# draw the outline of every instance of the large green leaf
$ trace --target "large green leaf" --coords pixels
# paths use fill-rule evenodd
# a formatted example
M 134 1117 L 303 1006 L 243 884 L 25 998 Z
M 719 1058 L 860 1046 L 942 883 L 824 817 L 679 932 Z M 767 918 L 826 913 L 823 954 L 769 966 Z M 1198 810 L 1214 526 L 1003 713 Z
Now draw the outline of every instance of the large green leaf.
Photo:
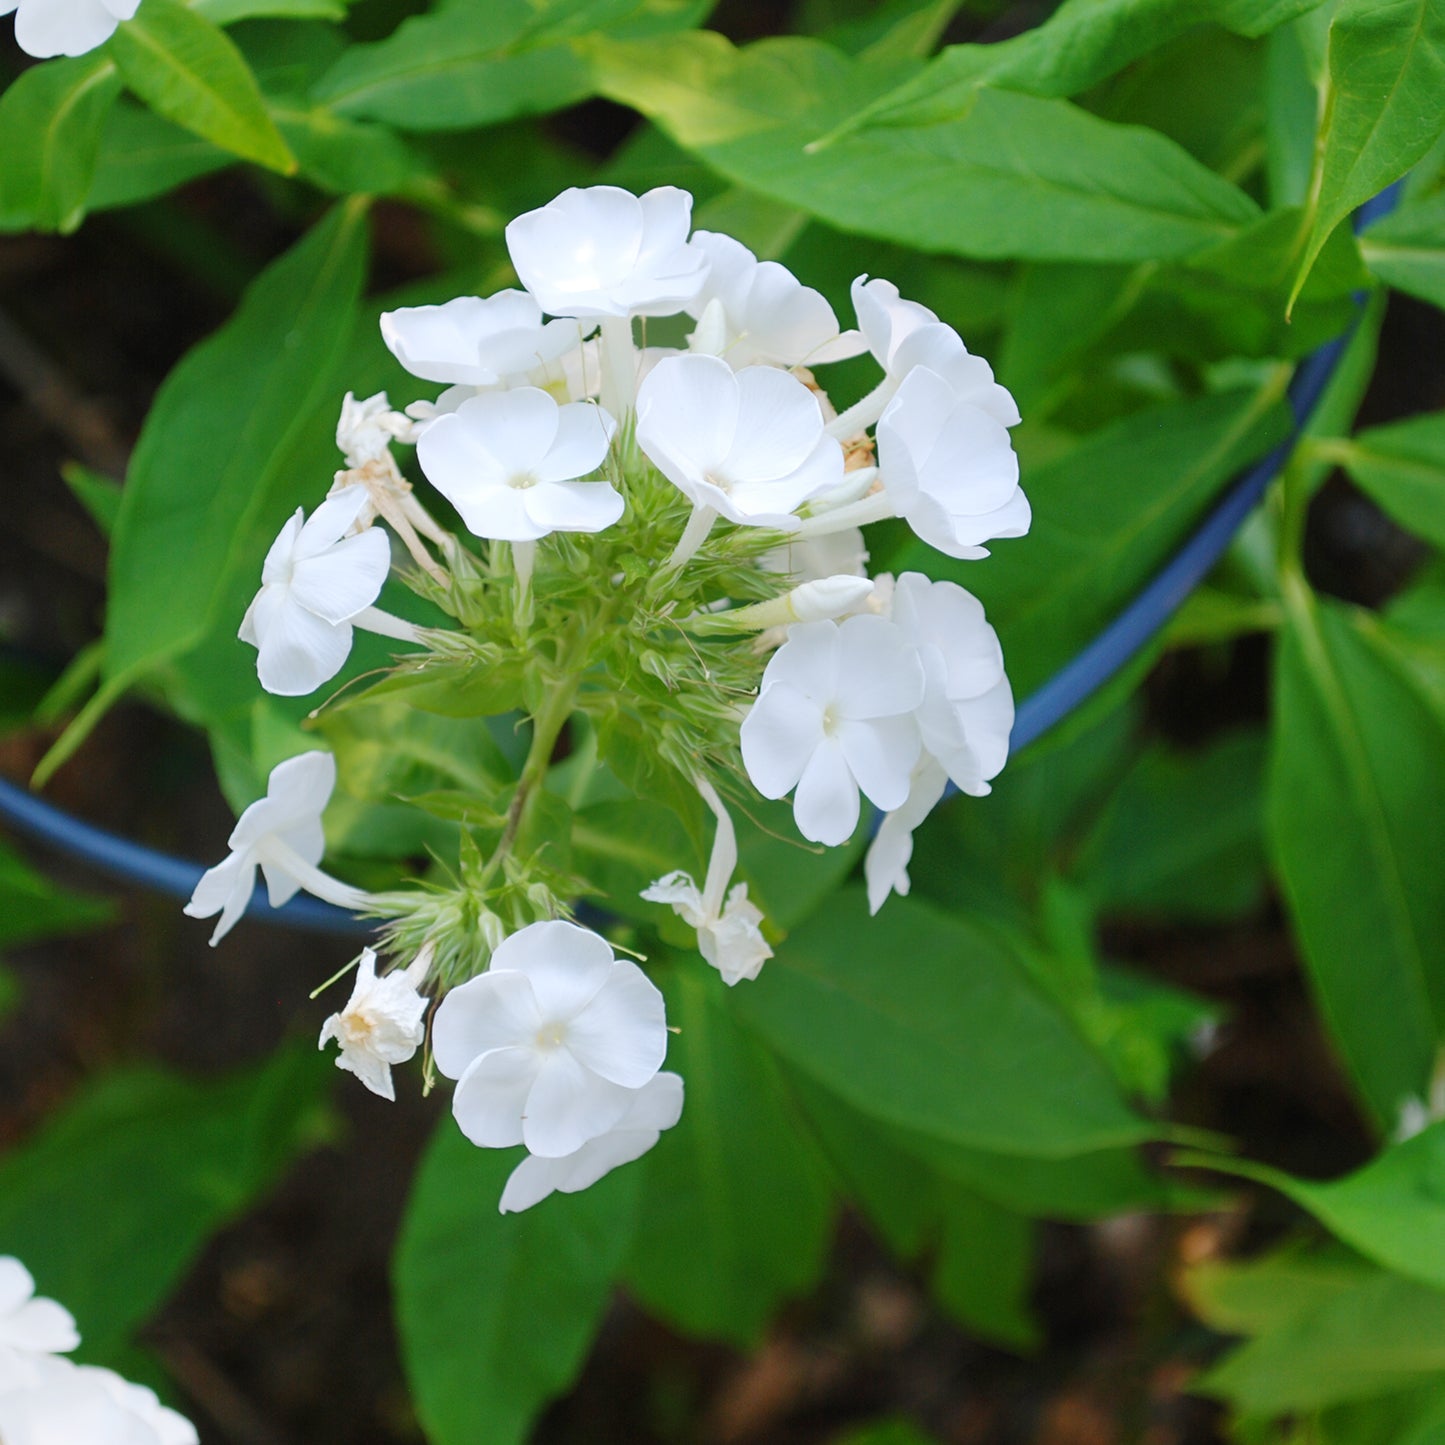
M 1360 250 L 1369 269 L 1387 284 L 1428 301 L 1439 307 L 1445 307 L 1445 192 L 1418 203 L 1404 206 L 1370 226 L 1360 238 Z
M 251 70 L 232 41 L 210 21 L 177 0 L 150 0 L 134 19 L 118 29 L 109 46 L 126 85 L 159 114 L 224 149 L 278 171 L 292 173 L 297 163 L 268 113 Z
M 987 258 L 1139 260 L 1182 256 L 1227 238 L 1258 214 L 1253 201 L 1155 132 L 1107 123 L 1066 102 L 989 89 L 978 90 L 965 115 L 943 124 L 883 128 L 812 145 L 866 101 L 915 68 L 910 63 L 870 66 L 815 40 L 782 37 L 738 49 L 720 35 L 703 31 L 635 43 L 597 38 L 578 45 L 590 59 L 599 91 L 650 116 L 669 136 L 735 182 L 806 210 L 844 229 L 931 250 Z
M 1400 524 L 1439 547 L 1445 547 L 1445 412 L 1438 412 L 1363 431 L 1350 442 L 1333 445 L 1329 454 L 1344 465 L 1354 481 Z
M 1438 865 L 1439 821 L 1445 817 L 1445 724 L 1359 622 L 1341 606 L 1311 597 L 1298 580 L 1287 591 L 1287 619 L 1278 656 L 1268 815 L 1273 851 L 1322 1013 L 1357 1084 L 1381 1126 L 1393 1127 L 1404 1099 L 1426 1094 L 1445 1005 L 1445 873 Z
M 682 957 L 663 980 L 670 1025 L 678 1029 L 667 1063 L 685 1079 L 686 1101 L 681 1122 L 664 1136 L 644 1161 L 639 1227 L 624 1274 L 628 1287 L 650 1311 L 688 1333 L 748 1345 L 755 1342 L 781 1302 L 811 1289 L 821 1274 L 829 1241 L 832 1210 L 825 1172 L 807 1137 L 798 1132 L 774 1062 L 733 1020 L 733 995 L 700 960 Z
M 186 356 L 163 384 L 132 459 L 110 555 L 110 595 L 106 632 L 106 676 L 113 691 L 199 643 L 214 627 L 232 638 L 241 615 L 217 617 L 217 606 L 242 571 L 258 568 L 266 547 L 293 506 L 319 498 L 334 467 L 333 420 L 365 259 L 365 206 L 356 201 L 338 208 L 254 282 L 231 321 Z M 248 667 L 246 653 L 235 647 L 236 668 Z
M 228 152 L 176 126 L 138 105 L 124 100 L 111 111 L 104 127 L 95 170 L 85 205 L 92 211 L 131 205 L 161 195 L 193 179 L 236 163 L 236 158 Z
M 689 26 L 702 18 L 711 5 L 690 0 L 454 0 L 433 12 L 408 19 L 386 40 L 350 48 L 318 85 L 315 97 L 341 114 L 390 122 L 406 130 L 421 131 L 467 128 L 559 108 L 585 98 L 593 91 L 589 71 L 572 49 L 572 41 L 591 32 L 638 36 Z
M 80 223 L 100 146 L 103 126 L 122 88 L 114 62 L 101 53 L 76 58 L 55 60 L 31 67 L 11 83 L 0 98 L 0 134 L 5 138 L 0 150 L 0 231 L 31 227 L 68 231 Z
M 1353 209 L 1402 175 L 1429 150 L 1445 129 L 1445 113 L 1438 100 L 1445 87 L 1445 9 L 1435 0 L 1343 0 L 1330 28 L 1325 106 L 1310 196 L 1311 223 L 1294 289 L 1297 296 L 1314 261 L 1332 231 Z
M 915 569 L 960 582 L 983 601 L 1009 658 L 1010 677 L 1017 694 L 1024 695 L 1062 664 L 1127 602 L 1167 556 L 1233 472 L 1281 437 L 1287 424 L 1282 406 L 1268 393 L 1229 392 L 1146 409 L 1095 435 L 1057 459 L 1028 469 L 1024 483 L 1035 517 L 1027 540 L 996 543 L 987 561 L 950 563 L 916 540 L 889 561 L 896 571 Z
M 432 1445 L 521 1445 L 541 1408 L 570 1384 L 582 1363 L 609 1298 L 612 1280 L 632 1240 L 640 1175 L 636 1168 L 622 1168 L 578 1195 L 555 1194 L 521 1214 L 502 1216 L 496 1210 L 507 1175 L 518 1161 L 518 1150 L 479 1150 L 445 1117 L 439 1124 L 415 1179 L 392 1268 L 403 1357 L 419 1414 Z
M 756 982 L 734 992 L 740 1015 L 788 1062 L 869 1117 L 958 1145 L 1013 1155 L 1059 1157 L 1134 1142 L 1151 1132 L 1123 1103 L 1105 1066 L 1037 990 L 1022 964 L 979 928 L 911 900 L 895 898 L 871 921 L 862 891 L 849 889 L 789 937 Z
M 210 1234 L 238 1215 L 275 1180 L 292 1156 L 319 1137 L 321 1096 L 333 1073 L 308 1042 L 284 1050 L 261 1069 L 216 1081 L 194 1082 L 155 1070 L 123 1071 L 93 1081 L 34 1138 L 0 1163 L 0 1238 L 34 1271 L 40 1291 L 62 1300 L 78 1319 L 87 1364 L 117 1360 L 133 1332 L 165 1300 Z
M 34 870 L 17 854 L 0 843 L 0 947 L 18 946 L 55 935 L 81 931 L 102 925 L 114 918 L 115 908 L 109 902 L 61 888 Z

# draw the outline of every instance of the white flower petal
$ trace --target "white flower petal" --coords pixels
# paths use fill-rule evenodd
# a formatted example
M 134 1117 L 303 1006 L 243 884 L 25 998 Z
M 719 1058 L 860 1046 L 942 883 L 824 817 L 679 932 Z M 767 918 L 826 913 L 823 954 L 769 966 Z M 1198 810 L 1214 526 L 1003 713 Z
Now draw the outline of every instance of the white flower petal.
M 586 476 L 602 465 L 617 423 L 602 407 L 589 403 L 569 403 L 559 408 L 555 436 L 546 454 L 535 467 L 536 474 L 542 482 L 563 482 Z
M 481 1054 L 462 1072 L 453 1095 L 452 1111 L 464 1135 L 480 1147 L 504 1147 L 523 1142 L 523 1115 L 538 1075 L 541 1061 L 539 1055 L 530 1048 L 504 1047 Z
M 389 543 L 385 533 L 373 528 L 339 542 L 321 553 L 297 562 L 290 586 L 291 596 L 295 603 L 332 625 L 348 620 L 376 601 L 389 572 L 391 556 Z
M 30 55 L 41 59 L 57 56 L 79 56 L 104 43 L 115 31 L 119 19 L 99 0 L 22 0 L 16 13 L 15 38 L 20 48 Z
M 701 477 L 722 465 L 731 447 L 738 423 L 739 395 L 736 378 L 725 362 L 713 357 L 686 355 L 662 359 L 649 373 L 639 388 L 637 403 L 637 441 L 646 456 L 676 485 L 684 486 L 678 474 L 680 462 L 688 480 Z
M 349 622 L 332 624 L 288 600 L 271 613 L 258 650 L 257 671 L 262 686 L 275 696 L 305 696 L 333 678 L 343 667 L 351 649 L 353 630 Z
M 544 482 L 520 494 L 527 517 L 542 535 L 555 531 L 597 533 L 616 523 L 622 516 L 625 506 L 622 496 L 608 482 Z
M 562 1023 L 571 1019 L 607 984 L 616 961 L 611 946 L 596 933 L 564 920 L 550 920 L 531 924 L 508 936 L 492 955 L 491 972 L 514 971 L 526 977 L 535 995 L 541 1020 Z
M 610 977 L 592 999 L 568 1021 L 565 1046 L 583 1066 L 603 1078 L 630 1089 L 639 1088 L 658 1072 L 666 1053 L 667 1041 L 664 996 L 635 963 L 621 959 L 613 964 Z
M 918 727 L 911 715 L 860 721 L 848 720 L 839 723 L 837 735 L 849 768 L 858 785 L 875 805 L 886 810 L 900 807 L 907 798 L 911 773 L 921 751 Z
M 491 970 L 447 991 L 432 1020 L 431 1039 L 434 1060 L 442 1075 L 458 1080 L 481 1054 L 514 1046 L 530 1048 L 543 1020 L 532 986 L 525 975 L 496 967 L 495 954 Z
M 531 1153 L 547 1157 L 571 1154 L 588 1141 L 612 1129 L 629 1106 L 633 1091 L 601 1078 L 581 1064 L 566 1048 L 557 1048 L 541 1056 L 541 1064 L 526 1102 L 522 1123 L 523 1139 Z
M 915 648 L 901 628 L 884 618 L 870 615 L 857 615 L 838 623 L 838 656 L 836 696 L 841 716 L 853 719 L 879 718 L 910 712 L 924 699 L 924 673 Z
M 797 785 L 794 797 L 794 819 L 804 838 L 832 847 L 846 842 L 857 827 L 860 813 L 859 791 L 838 739 L 826 738 L 812 754 Z
M 780 798 L 797 784 L 810 759 L 824 738 L 822 706 L 788 682 L 781 681 L 766 685 L 740 726 L 741 753 L 749 778 L 765 798 Z
M 870 914 L 876 914 L 892 891 L 906 897 L 911 886 L 907 868 L 913 852 L 913 832 L 942 797 L 947 780 L 944 770 L 934 759 L 924 757 L 915 770 L 907 799 L 901 807 L 889 812 L 883 820 L 865 858 L 865 874 Z

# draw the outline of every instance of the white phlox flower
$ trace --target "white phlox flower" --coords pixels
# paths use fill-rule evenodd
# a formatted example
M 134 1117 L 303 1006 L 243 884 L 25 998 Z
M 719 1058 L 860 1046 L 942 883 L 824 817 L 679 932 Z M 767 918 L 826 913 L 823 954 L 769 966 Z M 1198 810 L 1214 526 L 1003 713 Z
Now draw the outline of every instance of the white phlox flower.
M 21 50 L 34 57 L 77 56 L 89 52 L 109 39 L 120 22 L 133 18 L 140 0 L 0 0 L 0 16 L 15 12 L 15 39 Z
M 336 763 L 330 752 L 310 751 L 281 762 L 270 772 L 266 795 L 244 810 L 229 838 L 230 856 L 203 874 L 183 912 L 197 918 L 221 915 L 210 941 L 214 947 L 243 915 L 254 890 L 256 866 L 260 866 L 266 881 L 270 906 L 278 909 L 302 888 L 343 908 L 356 909 L 370 901 L 370 895 L 332 879 L 317 867 L 325 849 L 321 817 L 336 783 Z
M 555 531 L 598 532 L 618 521 L 625 507 L 622 496 L 606 481 L 577 481 L 599 469 L 617 425 L 603 408 L 589 403 L 558 404 L 550 394 L 535 387 L 476 395 L 429 425 L 418 440 L 418 460 L 429 481 L 454 505 L 470 532 L 479 537 L 517 542 L 535 541 Z
M 350 469 L 362 469 L 388 455 L 392 441 L 412 442 L 415 438 L 415 424 L 407 417 L 391 409 L 387 395 L 384 391 L 359 400 L 350 392 L 345 393 L 336 431 L 336 443 Z
M 802 284 L 787 268 L 774 261 L 759 261 L 749 249 L 729 236 L 698 230 L 690 243 L 706 255 L 709 265 L 705 286 L 685 310 L 700 323 L 688 341 L 692 350 L 722 357 L 736 370 L 755 363 L 785 367 L 820 364 L 856 356 L 866 348 L 860 332 L 841 333 L 834 311 L 821 293 Z
M 761 934 L 762 912 L 748 898 L 747 883 L 741 882 L 729 889 L 738 858 L 736 835 L 729 813 L 710 783 L 700 776 L 695 781 L 701 795 L 716 818 L 717 826 L 703 890 L 699 890 L 690 875 L 679 869 L 657 880 L 640 894 L 644 900 L 670 905 L 682 920 L 697 931 L 698 948 L 704 959 L 718 970 L 729 987 L 744 979 L 755 979 L 772 951 Z
M 870 914 L 876 914 L 892 891 L 906 897 L 911 887 L 907 869 L 913 853 L 913 833 L 943 796 L 948 780 L 944 767 L 929 754 L 923 754 L 914 770 L 907 799 L 902 806 L 886 813 L 869 847 L 865 860 L 865 877 Z
M 508 937 L 494 952 L 488 971 L 449 991 L 435 1013 L 431 1043 L 438 1070 L 457 1081 L 452 1110 L 464 1134 L 479 1146 L 500 1148 L 524 1142 L 532 1154 L 554 1159 L 574 1153 L 589 1141 L 613 1129 L 630 1108 L 636 1092 L 657 1074 L 665 1057 L 667 1038 L 663 996 L 634 963 L 616 959 L 609 944 L 597 934 L 568 922 L 558 920 L 533 923 Z
M 34 1361 L 39 1358 L 67 1352 L 77 1347 L 80 1338 L 71 1313 L 52 1299 L 36 1296 L 33 1277 L 20 1261 L 9 1255 L 0 1258 L 0 1390 L 8 1389 L 29 1378 Z
M 949 581 L 934 581 L 919 573 L 904 573 L 897 579 L 892 592 L 891 617 L 917 649 L 924 666 L 927 691 L 917 714 L 924 749 L 941 763 L 958 789 L 973 796 L 987 795 L 991 779 L 1005 766 L 1015 709 L 997 635 L 986 619 L 982 604 L 963 588 Z
M 948 383 L 925 366 L 911 370 L 877 424 L 879 468 L 887 504 L 921 539 L 950 557 L 977 558 L 988 555 L 985 541 L 1025 535 L 1032 519 L 1028 502 L 1018 485 L 1018 461 L 1006 428 L 992 415 L 968 401 L 958 400 Z
M 783 370 L 758 365 L 735 372 L 719 358 L 693 354 L 662 359 L 643 381 L 637 397 L 637 442 L 648 459 L 694 504 L 694 520 L 671 563 L 678 566 L 701 542 L 717 514 L 737 524 L 792 529 L 798 525 L 793 513 L 804 501 L 836 483 L 842 476 L 842 453 L 838 443 L 826 435 L 817 401 L 807 387 Z
M 197 1430 L 185 1417 L 161 1404 L 151 1389 L 127 1381 L 110 1370 L 53 1357 L 43 1357 L 26 1383 L 0 1393 L 0 1439 L 7 1445 L 199 1445 Z
M 741 725 L 742 756 L 749 776 L 764 797 L 779 798 L 794 789 L 794 820 L 805 838 L 832 846 L 846 841 L 857 827 L 860 811 L 859 789 L 884 811 L 900 807 L 907 798 L 911 773 L 923 746 L 914 713 L 925 697 L 925 673 L 916 649 L 897 625 L 879 616 L 859 615 L 841 621 L 795 625 L 765 671 L 759 696 Z
M 405 369 L 422 380 L 478 388 L 505 386 L 513 378 L 545 369 L 581 344 L 580 328 L 574 319 L 560 318 L 544 323 L 538 302 L 526 292 L 508 288 L 485 298 L 466 295 L 441 304 L 403 308 L 380 315 L 380 326 L 384 342 Z
M 639 197 L 615 186 L 567 189 L 546 205 L 513 219 L 504 230 L 508 251 L 522 284 L 546 313 L 555 317 L 590 318 L 673 315 L 693 300 L 706 279 L 707 254 L 687 243 L 693 197 L 671 186 L 656 188 Z
M 353 991 L 345 1007 L 325 1020 L 320 1033 L 318 1049 L 334 1039 L 340 1045 L 335 1065 L 353 1073 L 371 1092 L 391 1101 L 396 1097 L 390 1068 L 410 1060 L 425 1037 L 424 1015 L 430 1001 L 417 990 L 427 975 L 432 951 L 425 947 L 407 968 L 376 976 L 376 953 L 368 947 L 360 955 Z
M 517 1212 L 531 1207 L 554 1192 L 573 1193 L 586 1189 L 617 1167 L 637 1160 L 657 1143 L 661 1132 L 677 1124 L 683 1104 L 683 1082 L 679 1075 L 664 1070 L 634 1092 L 625 1113 L 609 1131 L 590 1140 L 569 1155 L 553 1158 L 529 1154 L 510 1174 L 499 1204 L 500 1213 Z
M 264 558 L 261 587 L 242 620 L 238 637 L 258 649 L 257 670 L 262 687 L 277 696 L 306 695 L 337 674 L 350 652 L 354 625 L 366 625 L 378 616 L 372 607 L 390 571 L 390 547 L 385 533 L 372 528 L 348 537 L 348 532 L 369 502 L 367 488 L 358 484 L 326 499 L 307 521 L 300 507 L 288 521 Z

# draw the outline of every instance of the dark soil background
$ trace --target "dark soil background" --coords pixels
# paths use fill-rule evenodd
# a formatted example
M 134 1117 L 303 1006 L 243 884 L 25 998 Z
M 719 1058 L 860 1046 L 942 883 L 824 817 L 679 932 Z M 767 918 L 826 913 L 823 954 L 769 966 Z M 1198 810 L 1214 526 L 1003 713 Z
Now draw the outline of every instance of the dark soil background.
M 1170 1288 L 1181 1262 L 1256 1249 L 1293 1223 L 1278 1199 L 1245 1192 L 1234 1210 L 1199 1218 L 1126 1217 L 1093 1227 L 1046 1226 L 1034 1296 L 1046 1340 L 1027 1361 L 975 1343 L 933 1307 L 917 1277 L 893 1264 L 854 1217 L 842 1219 L 825 1285 L 787 1311 L 752 1355 L 678 1339 L 618 1298 L 575 1392 L 548 1412 L 535 1437 L 542 1444 L 817 1445 L 878 1414 L 903 1413 L 950 1445 L 1202 1445 L 1222 1439 L 1217 1410 L 1186 1393 L 1191 1378 L 1223 1345 L 1188 1316 Z M 184 350 L 228 315 L 236 281 L 278 252 L 293 234 L 243 178 L 220 176 L 130 215 L 96 216 L 73 238 L 0 238 L 0 409 L 7 525 L 0 532 L 0 641 L 57 670 L 100 631 L 105 545 L 58 477 L 67 458 L 119 475 L 157 384 Z M 337 1076 L 345 1135 L 300 1162 L 261 1208 L 214 1240 L 144 1338 L 166 1364 L 207 1445 L 390 1445 L 418 1440 L 389 1319 L 388 1258 L 414 1163 L 445 1100 L 382 1102 Z M 24 995 L 0 1031 L 0 1147 L 25 1139 L 88 1075 L 122 1061 L 157 1057 L 177 1067 L 208 1072 L 259 1060 L 288 1031 L 318 1027 L 323 1005 L 305 1005 L 302 989 L 346 960 L 348 945 L 244 923 L 219 953 L 207 948 L 209 925 L 184 919 L 173 900 L 120 890 L 121 922 L 103 932 L 12 955 Z M 1306 1174 L 1331 1175 L 1360 1162 L 1370 1145 L 1313 1016 L 1277 906 L 1227 929 L 1116 929 L 1107 940 L 1112 955 L 1226 1004 L 1218 1046 L 1181 1083 L 1176 1116 L 1230 1134 L 1251 1154 Z M 141 704 L 119 706 L 47 790 L 54 802 L 117 831 L 190 858 L 214 859 L 231 825 L 201 739 Z M 1412 545 L 1337 478 L 1318 506 L 1310 540 L 1315 575 L 1333 591 L 1371 603 L 1388 594 L 1416 561 Z M 1247 644 L 1222 680 L 1187 655 L 1173 658 L 1149 684 L 1156 725 L 1195 737 L 1201 715 L 1215 727 L 1264 714 L 1265 648 Z M 1440 315 L 1396 300 L 1365 416 L 1371 422 L 1445 404 Z M 378 236 L 382 269 L 406 276 L 427 267 L 407 218 L 381 211 Z M 27 731 L 0 740 L 0 773 L 24 781 L 51 737 Z M 60 858 L 26 847 L 34 862 L 75 887 L 117 892 Z

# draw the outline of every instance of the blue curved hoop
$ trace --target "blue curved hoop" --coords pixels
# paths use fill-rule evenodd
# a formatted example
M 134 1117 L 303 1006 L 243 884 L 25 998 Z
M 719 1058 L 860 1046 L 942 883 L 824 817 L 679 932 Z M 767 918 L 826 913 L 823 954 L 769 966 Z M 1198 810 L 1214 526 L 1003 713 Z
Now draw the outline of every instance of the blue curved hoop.
M 1123 611 L 1086 646 L 1018 706 L 1011 740 L 1013 752 L 1027 746 L 1073 711 L 1121 669 L 1154 637 L 1220 558 L 1228 544 L 1291 453 L 1353 336 L 1353 324 L 1346 333 L 1322 346 L 1299 364 L 1286 395 L 1295 420 L 1290 435 L 1235 483 L 1187 541 Z M 175 858 L 78 819 L 9 782 L 0 779 L 0 818 L 16 830 L 118 880 L 188 900 L 205 869 L 201 865 Z M 246 916 L 307 931 L 358 936 L 370 932 L 373 926 L 336 906 L 301 896 L 274 910 L 258 890 L 248 907 Z M 1357 210 L 1353 223 L 1357 232 L 1395 208 L 1403 182 L 1397 182 Z

